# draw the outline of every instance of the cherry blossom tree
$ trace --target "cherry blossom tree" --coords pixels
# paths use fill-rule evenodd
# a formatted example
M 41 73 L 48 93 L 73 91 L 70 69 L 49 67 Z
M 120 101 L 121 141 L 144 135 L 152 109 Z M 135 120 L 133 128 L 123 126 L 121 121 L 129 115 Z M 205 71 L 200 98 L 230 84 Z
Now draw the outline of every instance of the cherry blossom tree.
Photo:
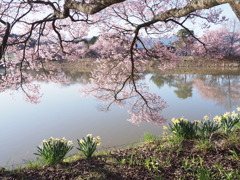
M 136 42 L 139 41 L 145 47 L 139 36 L 142 35 L 159 35 L 163 36 L 165 32 L 168 32 L 178 25 L 188 30 L 184 25 L 188 20 L 193 21 L 197 18 L 201 18 L 205 19 L 207 23 L 216 23 L 225 19 L 220 17 L 221 10 L 213 8 L 221 4 L 229 3 L 236 14 L 239 18 L 239 1 L 233 0 L 191 0 L 171 1 L 167 0 L 163 1 L 149 0 L 140 1 L 136 0 L 87 0 L 83 1 L 65 0 L 20 0 L 16 1 L 10 0 L 1 0 L 0 18 L 1 28 L 0 30 L 1 36 L 0 60 L 5 59 L 8 53 L 19 52 L 20 62 L 29 61 L 29 57 L 36 59 L 42 58 L 46 59 L 55 58 L 60 54 L 62 58 L 72 59 L 75 54 L 77 58 L 84 52 L 84 48 L 79 44 L 89 31 L 89 27 L 101 27 L 103 33 L 112 34 L 132 38 L 128 48 L 131 54 L 131 60 L 133 61 Z M 207 11 L 204 9 L 210 9 Z
M 209 56 L 222 58 L 223 57 L 239 57 L 240 55 L 240 33 L 239 31 L 235 31 L 235 29 L 232 31 L 224 27 L 223 27 L 216 30 L 208 31 L 201 37 L 201 41 L 205 42 L 204 48 L 201 44 L 197 43 L 192 44 L 192 46 L 189 46 L 188 50 L 192 52 L 193 55 L 209 55 Z
M 29 95 L 24 87 L 26 87 L 34 94 L 38 94 L 38 85 L 30 86 L 31 78 L 26 72 L 31 70 L 35 72 L 40 71 L 44 71 L 43 79 L 51 79 L 64 81 L 64 77 L 52 75 L 58 72 L 46 61 L 51 61 L 55 60 L 64 61 L 78 60 L 94 53 L 94 57 L 98 58 L 99 66 L 105 66 L 100 70 L 94 71 L 92 76 L 97 86 L 108 91 L 107 96 L 103 95 L 102 98 L 115 103 L 123 103 L 123 99 L 133 96 L 135 98 L 131 112 L 133 121 L 138 121 L 140 113 L 148 122 L 150 116 L 157 121 L 162 121 L 162 118 L 156 114 L 162 110 L 165 106 L 160 97 L 149 93 L 144 84 L 136 84 L 136 79 L 144 70 L 144 64 L 150 60 L 158 62 L 160 68 L 165 69 L 174 66 L 180 59 L 174 50 L 170 49 L 160 42 L 163 37 L 167 37 L 173 34 L 175 28 L 180 27 L 191 33 L 186 25 L 187 22 L 196 23 L 200 19 L 204 20 L 202 27 L 207 29 L 210 24 L 218 23 L 226 21 L 226 17 L 221 16 L 221 10 L 216 6 L 229 3 L 239 20 L 240 18 L 240 0 L 165 0 L 161 1 L 155 0 L 44 0 L 1 0 L 0 5 L 0 65 L 4 70 L 0 77 L 2 87 L 13 87 L 22 89 L 33 102 L 37 102 L 40 96 Z M 96 28 L 101 35 L 93 46 L 86 45 L 86 38 L 90 30 Z M 194 35 L 190 33 L 192 38 L 201 44 L 206 49 L 205 43 Z M 119 75 L 113 71 L 120 67 L 124 70 Z M 103 71 L 112 67 L 111 73 L 107 74 Z M 125 89 L 130 90 L 131 94 L 126 93 Z M 113 61 L 114 67 L 109 64 Z M 12 84 L 19 84 L 16 87 Z M 113 98 L 108 97 L 111 94 Z M 148 40 L 153 37 L 152 41 Z

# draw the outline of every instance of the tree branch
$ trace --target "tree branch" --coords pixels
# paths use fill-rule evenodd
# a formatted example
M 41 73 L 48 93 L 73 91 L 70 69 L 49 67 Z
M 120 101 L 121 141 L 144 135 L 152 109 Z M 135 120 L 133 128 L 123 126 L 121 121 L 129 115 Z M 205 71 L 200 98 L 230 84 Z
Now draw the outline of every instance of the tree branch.
M 165 12 L 154 17 L 153 20 L 158 21 L 164 21 L 168 19 L 169 18 L 178 18 L 183 17 L 197 10 L 206 9 L 208 9 L 219 5 L 228 3 L 232 6 L 238 6 L 234 9 L 237 11 L 233 11 L 238 14 L 239 14 L 238 18 L 240 19 L 240 10 L 239 5 L 240 7 L 240 2 L 238 1 L 235 2 L 234 0 L 194 0 L 185 6 L 185 7 L 177 9 L 172 9 Z
M 10 23 L 6 22 L 1 19 L 0 18 L 0 23 L 4 24 L 6 27 L 6 29 L 3 37 L 2 44 L 0 46 L 0 59 L 2 59 L 4 53 L 7 46 L 8 37 L 9 37 L 11 29 Z

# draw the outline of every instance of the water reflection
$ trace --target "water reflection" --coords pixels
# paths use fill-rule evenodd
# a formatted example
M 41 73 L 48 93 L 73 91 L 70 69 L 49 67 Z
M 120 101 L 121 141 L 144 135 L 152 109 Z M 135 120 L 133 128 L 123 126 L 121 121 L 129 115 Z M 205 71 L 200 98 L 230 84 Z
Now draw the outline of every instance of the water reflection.
M 194 87 L 198 90 L 202 97 L 203 98 L 210 99 L 214 101 L 219 105 L 221 105 L 228 109 L 232 109 L 235 106 L 239 105 L 240 99 L 240 81 L 239 76 L 231 75 L 210 76 L 209 75 L 207 76 L 202 76 L 193 80 L 194 84 Z
M 97 66 L 92 72 L 91 81 L 88 85 L 83 87 L 80 92 L 85 95 L 90 95 L 102 101 L 106 106 L 100 109 L 108 111 L 112 105 L 117 105 L 122 107 L 127 106 L 128 108 L 128 112 L 131 116 L 128 120 L 135 124 L 139 124 L 142 122 L 150 122 L 158 124 L 162 124 L 166 120 L 161 114 L 162 110 L 166 107 L 166 103 L 160 96 L 155 93 L 150 93 L 148 85 L 144 81 L 144 74 L 139 72 L 142 72 L 142 67 L 134 67 L 139 68 L 134 71 L 130 68 L 132 68 L 128 61 L 124 62 L 114 61 L 111 59 L 109 59 L 104 62 L 100 61 L 96 62 Z M 140 73 L 133 73 L 138 72 Z
M 0 144 L 5 144 L 1 149 L 0 166 L 10 165 L 15 163 L 22 162 L 22 159 L 34 158 L 33 154 L 36 150 L 36 146 L 43 140 L 51 136 L 60 138 L 65 137 L 71 140 L 76 140 L 89 133 L 102 137 L 103 141 L 103 146 L 109 147 L 132 143 L 140 139 L 144 132 L 147 131 L 157 135 L 161 134 L 162 128 L 154 124 L 158 123 L 162 124 L 163 118 L 168 120 L 174 117 L 179 117 L 184 116 L 191 120 L 200 119 L 206 114 L 210 113 L 213 115 L 224 113 L 227 109 L 233 109 L 240 104 L 239 94 L 240 80 L 239 71 L 216 71 L 216 73 L 210 69 L 203 73 L 195 74 L 186 70 L 176 69 L 164 72 L 158 72 L 141 67 L 137 69 L 138 73 L 131 77 L 131 71 L 127 64 L 114 62 L 114 63 L 101 64 L 97 67 L 91 64 L 65 63 L 60 64 L 58 63 L 46 64 L 37 71 L 29 69 L 25 69 L 21 72 L 14 70 L 11 72 L 0 71 L 1 75 L 0 80 L 0 100 L 1 117 L 0 136 L 1 134 Z M 144 115 L 151 112 L 153 116 L 155 111 L 145 112 L 153 108 L 160 111 L 161 121 L 150 119 Z M 138 120 L 132 122 L 139 124 L 139 127 L 125 120 L 130 119 L 133 114 L 126 113 L 131 110 L 136 114 Z M 96 107 L 101 103 L 105 103 L 102 108 L 112 110 L 107 113 L 99 112 Z M 16 100 L 12 100 L 8 94 L 14 94 Z M 84 93 L 88 96 L 84 99 L 79 96 Z M 30 102 L 22 101 L 22 96 Z M 167 108 L 161 111 L 166 106 L 165 101 L 167 102 Z M 7 162 L 14 158 L 13 162 Z
M 192 97 L 192 88 L 193 88 L 192 84 L 193 84 L 191 75 L 185 75 L 187 74 L 181 75 L 172 75 L 154 74 L 151 78 L 152 81 L 160 88 L 167 84 L 169 87 L 173 87 L 177 88 L 174 92 L 176 93 L 177 97 L 182 98 L 180 99 L 185 99 L 189 97 Z
M 47 83 L 52 82 L 60 84 L 62 86 L 70 86 L 74 84 L 79 84 L 84 85 L 80 89 L 80 93 L 87 96 L 90 95 L 102 101 L 105 105 L 100 106 L 100 110 L 108 111 L 112 105 L 127 106 L 128 112 L 131 116 L 129 119 L 132 123 L 139 124 L 142 122 L 148 122 L 160 124 L 166 121 L 166 118 L 161 115 L 162 110 L 166 108 L 167 104 L 164 100 L 164 94 L 160 94 L 160 96 L 156 93 L 149 91 L 149 86 L 145 81 L 145 77 L 146 73 L 151 73 L 151 70 L 147 69 L 148 65 L 138 66 L 134 67 L 134 72 L 131 68 L 133 67 L 128 62 L 107 59 L 99 61 L 95 60 L 79 62 L 64 63 L 50 62 L 51 63 L 36 62 L 33 69 L 29 68 L 13 69 L 7 72 L 3 70 L 0 73 L 0 93 L 10 89 L 12 93 L 21 91 L 24 96 L 25 100 L 34 103 L 39 103 L 43 94 L 40 89 L 43 82 Z M 234 73 L 221 71 L 220 74 L 216 69 L 212 75 L 210 69 L 199 74 L 192 74 L 185 70 L 180 73 L 175 73 L 180 70 L 176 69 L 169 73 L 162 71 L 156 73 L 153 71 L 150 80 L 160 89 L 166 85 L 170 88 L 174 88 L 174 92 L 179 99 L 187 99 L 193 97 L 193 89 L 196 89 L 202 98 L 211 100 L 228 109 L 239 104 L 240 96 L 240 83 L 239 75 L 237 75 L 235 70 Z
M 170 87 L 175 87 L 174 93 L 176 94 L 178 98 L 185 99 L 189 98 L 193 96 L 193 87 L 198 91 L 202 98 L 211 100 L 215 102 L 219 105 L 223 106 L 227 109 L 231 109 L 236 106 L 240 104 L 240 82 L 239 75 L 214 75 L 208 74 L 204 75 L 190 74 L 154 74 L 151 78 L 152 82 L 154 82 L 157 86 L 157 87 L 161 88 L 165 85 L 168 85 Z

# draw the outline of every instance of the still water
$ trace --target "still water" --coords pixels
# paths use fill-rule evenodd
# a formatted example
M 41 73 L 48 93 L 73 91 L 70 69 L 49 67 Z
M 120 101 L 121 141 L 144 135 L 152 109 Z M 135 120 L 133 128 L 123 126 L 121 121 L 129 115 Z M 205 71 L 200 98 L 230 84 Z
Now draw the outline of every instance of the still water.
M 127 120 L 130 116 L 128 112 L 128 106 L 121 107 L 117 105 L 112 105 L 109 111 L 105 112 L 99 110 L 102 103 L 101 99 L 97 99 L 90 95 L 83 97 L 78 89 L 83 89 L 90 84 L 91 72 L 74 71 L 74 73 L 67 71 L 61 73 L 67 77 L 64 82 L 42 81 L 34 80 L 33 83 L 37 83 L 40 87 L 39 92 L 41 96 L 39 99 L 40 103 L 31 103 L 24 100 L 22 90 L 18 90 L 8 89 L 0 94 L 0 110 L 1 114 L 0 125 L 0 166 L 4 166 L 9 167 L 23 164 L 25 160 L 32 160 L 37 157 L 33 154 L 42 140 L 51 137 L 60 138 L 65 137 L 69 140 L 73 140 L 75 148 L 71 153 L 76 153 L 77 140 L 87 134 L 91 133 L 95 136 L 100 136 L 102 140 L 101 148 L 110 148 L 119 147 L 139 141 L 146 131 L 159 136 L 162 132 L 162 126 L 168 123 L 173 117 L 178 118 L 183 116 L 190 120 L 202 119 L 204 115 L 214 116 L 219 115 L 227 111 L 231 111 L 240 105 L 240 71 L 235 71 L 215 70 L 213 71 L 205 69 L 203 73 L 199 71 L 195 73 L 197 71 L 178 70 L 166 73 L 151 71 L 147 71 L 138 79 L 149 86 L 149 92 L 158 94 L 167 104 L 167 108 L 162 111 L 162 116 L 168 120 L 161 125 L 157 125 L 154 123 L 143 122 L 137 125 Z

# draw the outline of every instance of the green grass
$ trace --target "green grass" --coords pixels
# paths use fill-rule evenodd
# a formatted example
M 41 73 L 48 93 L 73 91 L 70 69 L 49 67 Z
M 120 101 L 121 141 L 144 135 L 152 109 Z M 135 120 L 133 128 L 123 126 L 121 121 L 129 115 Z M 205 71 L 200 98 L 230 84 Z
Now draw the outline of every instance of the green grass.
M 194 179 L 205 180 L 218 179 L 223 180 L 227 179 L 231 180 L 240 179 L 240 138 L 239 123 L 231 122 L 231 120 L 223 125 L 211 123 L 207 120 L 202 123 L 196 122 L 188 122 L 185 120 L 179 120 L 175 119 L 174 125 L 170 131 L 171 133 L 166 133 L 162 136 L 158 137 L 149 133 L 145 133 L 142 139 L 143 143 L 136 143 L 122 149 L 117 149 L 99 152 L 95 153 L 93 157 L 87 158 L 82 154 L 77 154 L 64 159 L 62 163 L 56 165 L 46 166 L 40 161 L 29 161 L 27 167 L 20 167 L 14 170 L 2 170 L 0 175 L 7 178 L 9 177 L 17 179 L 30 179 L 47 178 L 53 175 L 55 179 L 62 179 L 66 178 L 71 179 L 129 179 L 133 178 L 137 179 Z M 190 128 L 193 135 L 187 136 L 186 133 Z M 225 126 L 231 127 L 227 131 L 223 130 Z M 230 117 L 227 113 L 223 115 Z M 225 124 L 227 123 L 231 124 L 229 126 Z M 173 132 L 179 130 L 179 132 Z
M 43 166 L 44 164 L 43 160 L 42 162 L 38 157 L 36 160 L 31 160 L 27 161 L 27 167 L 33 169 L 39 168 Z
M 64 161 L 59 167 L 54 165 L 51 171 L 54 175 L 57 171 L 58 177 L 55 179 L 61 179 L 67 172 L 75 179 L 108 179 L 112 177 L 121 179 L 123 174 L 126 179 L 130 178 L 136 174 L 141 178 L 141 174 L 136 173 L 142 173 L 147 177 L 151 179 L 164 179 L 168 178 L 175 179 L 208 179 L 238 179 L 240 176 L 240 172 L 236 167 L 240 167 L 240 156 L 239 152 L 235 147 L 240 147 L 240 141 L 237 141 L 240 133 L 236 131 L 234 131 L 228 135 L 219 133 L 216 139 L 213 135 L 211 141 L 208 139 L 186 139 L 169 134 L 162 137 L 156 138 L 148 133 L 146 137 L 147 142 L 141 143 L 127 147 L 123 149 L 119 149 L 108 151 L 97 152 L 91 159 L 87 159 L 81 154 L 77 154 L 64 159 Z M 41 160 L 35 161 L 28 161 L 27 168 L 21 167 L 11 171 L 3 171 L 11 177 L 20 177 L 23 179 L 27 179 L 27 174 L 33 172 L 38 175 L 48 173 L 49 166 L 44 166 Z M 219 144 L 225 141 L 224 145 L 215 146 Z
M 157 136 L 154 135 L 148 132 L 145 132 L 143 137 L 143 141 L 146 142 L 153 142 L 157 140 Z

